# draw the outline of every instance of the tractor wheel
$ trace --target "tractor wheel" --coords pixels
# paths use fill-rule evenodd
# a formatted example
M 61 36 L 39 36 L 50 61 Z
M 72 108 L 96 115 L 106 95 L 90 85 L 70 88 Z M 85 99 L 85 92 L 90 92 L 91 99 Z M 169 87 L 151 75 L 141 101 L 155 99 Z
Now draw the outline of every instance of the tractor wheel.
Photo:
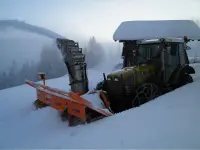
M 194 82 L 193 81 L 193 79 L 191 75 L 187 74 L 185 74 L 184 79 L 184 83 L 187 84 Z
M 151 83 L 147 83 L 145 84 L 144 84 L 140 86 L 136 89 L 134 98 L 132 102 L 132 107 L 136 107 L 141 105 L 149 101 L 154 99 L 159 96 L 160 96 L 161 93 L 159 87 L 156 85 Z
M 193 82 L 193 80 L 192 76 L 188 74 L 183 74 L 185 75 L 180 76 L 178 84 L 178 88 L 185 85 Z

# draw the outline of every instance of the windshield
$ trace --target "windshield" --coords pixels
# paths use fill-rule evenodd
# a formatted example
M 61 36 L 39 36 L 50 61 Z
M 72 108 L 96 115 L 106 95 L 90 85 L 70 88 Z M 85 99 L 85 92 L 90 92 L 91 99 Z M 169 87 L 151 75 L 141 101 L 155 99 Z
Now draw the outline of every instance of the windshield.
M 140 63 L 145 63 L 149 60 L 153 59 L 158 58 L 160 57 L 160 53 L 162 49 L 162 44 L 154 43 L 156 44 L 150 44 L 140 45 L 138 49 L 137 61 L 140 65 Z

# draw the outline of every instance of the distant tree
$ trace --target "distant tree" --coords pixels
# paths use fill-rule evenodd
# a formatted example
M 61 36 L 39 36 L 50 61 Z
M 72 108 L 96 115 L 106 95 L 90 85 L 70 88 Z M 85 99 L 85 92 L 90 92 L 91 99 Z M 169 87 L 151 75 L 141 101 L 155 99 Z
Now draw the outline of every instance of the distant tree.
M 24 63 L 21 70 L 19 72 L 17 77 L 15 78 L 17 79 L 21 82 L 19 83 L 24 83 L 24 80 L 29 79 L 27 80 L 37 81 L 39 79 L 37 75 L 37 66 L 38 64 L 33 62 L 33 61 L 30 62 L 28 61 Z
M 37 69 L 38 63 L 37 63 L 33 61 L 31 61 L 29 65 L 29 69 L 27 70 L 31 73 L 28 75 L 30 80 L 35 81 L 39 80 L 38 79 L 38 70 Z
M 87 48 L 84 49 L 84 52 L 86 56 L 86 62 L 89 68 L 90 68 L 94 67 L 104 61 L 102 60 L 105 60 L 105 52 L 101 44 L 97 42 L 94 36 L 90 38 L 88 43 Z
M 6 88 L 6 81 L 7 83 L 6 77 L 6 73 L 5 72 L 1 72 L 0 75 L 0 90 Z
M 38 65 L 38 72 L 45 72 L 47 74 L 47 78 L 54 78 L 62 76 L 66 74 L 66 68 L 61 54 L 59 50 L 59 49 L 56 48 L 55 45 L 50 45 L 52 46 L 44 46 L 41 53 L 40 57 L 40 61 Z
M 7 80 L 7 84 L 6 82 L 7 86 L 15 86 L 17 83 L 15 79 L 15 77 L 17 73 L 17 68 L 16 70 L 17 66 L 16 62 L 17 61 L 13 60 L 12 64 L 9 70 L 8 75 L 7 75 L 5 80 Z
M 25 83 L 25 79 L 36 81 L 40 80 L 38 76 L 38 72 L 45 72 L 47 75 L 47 79 L 50 79 L 60 77 L 66 74 L 67 72 L 67 70 L 63 60 L 63 58 L 58 48 L 53 44 L 52 45 L 44 46 L 41 53 L 40 57 L 40 61 L 36 63 L 37 62 L 29 61 L 25 62 L 22 66 L 22 68 L 17 70 L 17 64 L 15 60 L 13 61 L 11 66 L 7 73 L 5 72 L 0 72 L 0 89 L 10 88 L 11 87 L 20 85 Z

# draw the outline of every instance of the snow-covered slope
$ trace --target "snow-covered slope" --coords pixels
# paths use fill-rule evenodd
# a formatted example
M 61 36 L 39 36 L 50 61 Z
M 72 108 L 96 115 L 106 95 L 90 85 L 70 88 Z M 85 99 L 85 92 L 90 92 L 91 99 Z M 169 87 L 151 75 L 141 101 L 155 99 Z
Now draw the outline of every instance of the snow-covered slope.
M 0 91 L 0 98 L 1 102 L 0 109 L 0 148 L 200 148 L 200 102 L 199 98 L 200 78 L 200 64 L 194 64 L 197 74 L 194 76 L 195 82 L 156 99 L 138 108 L 129 110 L 111 117 L 106 118 L 87 125 L 84 125 L 72 128 L 68 127 L 66 122 L 62 122 L 57 111 L 50 108 L 46 108 L 39 110 L 33 110 L 32 103 L 36 98 L 34 89 L 26 85 L 16 87 Z M 96 70 L 88 70 L 88 73 L 90 81 L 90 88 L 94 87 L 97 82 L 102 79 L 102 72 L 106 73 L 112 70 L 110 68 L 104 69 L 100 68 Z M 69 90 L 67 76 L 52 80 L 48 80 L 47 83 L 49 86 L 59 88 L 63 90 Z

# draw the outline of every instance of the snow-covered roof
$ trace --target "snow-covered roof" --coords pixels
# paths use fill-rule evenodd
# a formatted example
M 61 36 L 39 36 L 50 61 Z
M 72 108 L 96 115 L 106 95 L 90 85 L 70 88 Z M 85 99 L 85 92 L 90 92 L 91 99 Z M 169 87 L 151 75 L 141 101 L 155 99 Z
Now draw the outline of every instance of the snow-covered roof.
M 176 38 L 182 38 L 186 36 L 191 39 L 197 40 L 200 39 L 200 29 L 194 21 L 190 20 L 149 20 L 147 21 L 128 21 L 122 22 L 116 30 L 113 35 L 113 40 L 115 41 L 134 40 L 148 39 L 163 38 L 171 38 L 169 37 Z

